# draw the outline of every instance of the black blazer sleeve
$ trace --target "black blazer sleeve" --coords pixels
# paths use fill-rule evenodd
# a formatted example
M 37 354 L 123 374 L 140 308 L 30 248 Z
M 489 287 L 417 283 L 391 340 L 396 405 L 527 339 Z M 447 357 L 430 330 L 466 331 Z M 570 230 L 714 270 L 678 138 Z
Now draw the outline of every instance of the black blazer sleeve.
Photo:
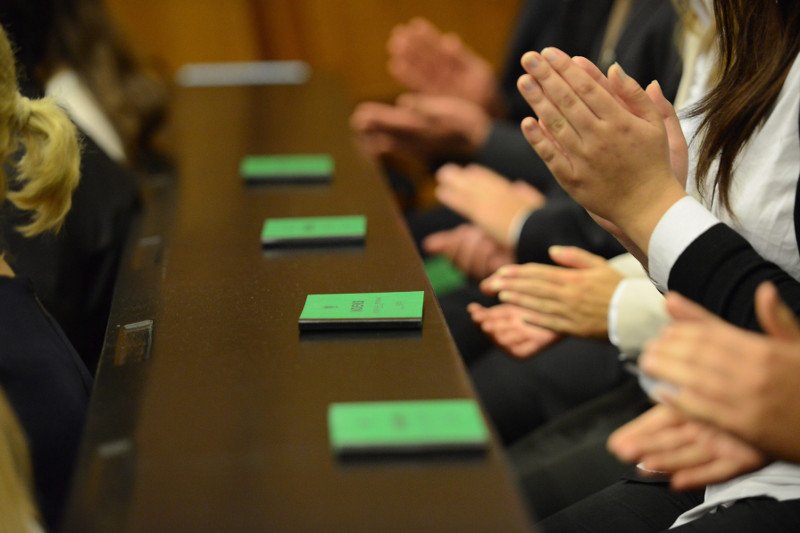
M 794 314 L 800 316 L 800 283 L 779 267 L 761 257 L 745 239 L 725 224 L 719 223 L 709 229 L 687 247 L 674 264 L 669 274 L 668 287 L 697 302 L 729 322 L 753 330 L 761 330 L 755 315 L 754 296 L 757 286 L 764 281 L 770 281 L 775 284 L 783 301 L 793 310 Z M 794 227 L 796 240 L 800 245 L 800 177 L 795 190 Z
M 678 259 L 670 272 L 668 283 L 669 288 L 697 302 L 729 322 L 753 330 L 760 330 L 754 307 L 754 294 L 757 287 L 762 281 L 772 281 L 777 287 L 782 298 L 796 315 L 800 315 L 800 284 L 779 267 L 761 257 L 744 238 L 727 226 L 721 223 L 712 227 L 692 243 Z
M 530 262 L 551 263 L 548 253 L 548 248 L 553 245 L 577 246 L 607 258 L 613 257 L 626 251 L 615 238 L 595 223 L 582 207 L 566 196 L 548 201 L 543 208 L 533 212 L 524 223 L 516 250 L 518 263 Z

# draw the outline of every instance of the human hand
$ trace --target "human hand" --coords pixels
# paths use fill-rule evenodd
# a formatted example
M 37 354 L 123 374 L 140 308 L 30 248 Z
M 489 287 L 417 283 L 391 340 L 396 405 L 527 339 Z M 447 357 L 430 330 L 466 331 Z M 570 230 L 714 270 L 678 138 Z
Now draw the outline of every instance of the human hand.
M 429 160 L 440 157 L 454 157 L 469 156 L 475 153 L 485 141 L 491 126 L 490 118 L 480 107 L 473 103 L 459 98 L 413 94 L 406 94 L 399 97 L 395 106 L 367 101 L 358 105 L 350 119 L 351 126 L 359 136 L 362 144 L 372 156 L 394 155 L 403 156 L 413 156 L 423 160 Z
M 429 21 L 423 18 L 414 18 L 409 23 L 396 26 L 392 31 L 387 46 L 389 55 L 388 70 L 393 77 L 413 91 L 437 95 L 453 96 L 471 101 L 482 107 L 487 113 L 494 115 L 498 114 L 502 106 L 496 77 L 489 62 L 478 55 L 461 41 L 457 35 L 450 33 L 443 33 Z
M 608 308 L 614 292 L 622 277 L 604 258 L 575 247 L 552 246 L 549 251 L 551 258 L 561 267 L 534 263 L 504 266 L 481 283 L 481 289 L 489 295 L 497 294 L 500 301 L 522 307 L 529 311 L 525 316 L 525 320 L 534 325 L 552 330 L 561 334 L 592 338 L 608 338 Z
M 512 356 L 521 359 L 525 359 L 535 355 L 552 344 L 560 340 L 561 336 L 550 330 L 533 325 L 527 321 L 528 312 L 520 307 L 502 303 L 488 308 L 476 303 L 472 303 L 467 307 L 472 319 L 497 344 Z
M 639 462 L 646 470 L 671 473 L 670 485 L 676 490 L 698 489 L 710 484 L 722 482 L 762 467 L 767 463 L 767 458 L 757 449 L 735 436 L 707 423 L 691 420 L 670 406 L 660 404 L 615 431 L 608 440 L 608 449 L 621 460 L 627 462 Z
M 773 455 L 794 462 L 800 461 L 800 400 L 797 394 L 800 371 L 800 324 L 789 309 L 782 303 L 773 284 L 763 283 L 756 292 L 756 313 L 767 336 L 746 331 L 726 323 L 701 307 L 674 293 L 667 295 L 667 309 L 677 322 L 667 328 L 658 339 L 647 346 L 640 359 L 640 366 L 647 374 L 675 385 L 675 393 L 663 392 L 663 400 L 688 415 L 714 424 L 735 434 Z
M 522 124 L 524 134 L 568 193 L 590 211 L 615 224 L 642 250 L 646 250 L 650 235 L 665 211 L 686 194 L 671 168 L 670 150 L 663 114 L 643 89 L 616 64 L 609 69 L 608 83 L 613 95 L 559 49 L 547 48 L 540 54 L 531 51 L 523 56 L 523 65 L 528 73 L 520 78 L 518 85 L 523 95 L 539 117 L 538 121 L 528 116 Z
M 524 182 L 511 182 L 502 176 L 485 167 L 473 164 L 462 167 L 454 164 L 446 164 L 436 172 L 437 186 L 435 193 L 437 198 L 441 203 L 457 212 L 478 226 L 494 239 L 508 247 L 514 247 L 516 244 L 509 233 L 512 224 L 518 216 L 544 206 L 546 199 L 538 190 Z
M 688 146 L 680 124 L 680 120 L 672 104 L 664 95 L 659 83 L 655 81 L 644 90 L 647 96 L 662 116 L 668 140 L 671 168 L 680 185 L 685 188 L 688 172 Z M 612 95 L 615 95 L 608 78 L 597 67 L 594 63 L 584 57 L 576 56 L 571 60 Z M 615 96 L 616 100 L 626 109 L 633 112 L 622 98 Z
M 463 272 L 472 279 L 481 280 L 502 266 L 514 262 L 514 257 L 512 251 L 489 236 L 478 227 L 471 224 L 463 224 L 455 228 L 434 233 L 428 236 L 423 242 L 423 248 L 431 255 L 441 254 L 447 257 Z

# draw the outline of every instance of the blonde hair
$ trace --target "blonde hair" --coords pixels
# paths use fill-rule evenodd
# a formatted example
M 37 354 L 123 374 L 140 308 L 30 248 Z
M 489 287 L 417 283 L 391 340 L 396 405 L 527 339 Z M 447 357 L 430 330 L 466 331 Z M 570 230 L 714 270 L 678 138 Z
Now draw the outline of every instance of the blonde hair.
M 18 89 L 14 56 L 5 31 L 0 27 L 0 164 L 6 161 L 23 148 L 25 152 L 15 163 L 17 185 L 9 185 L 7 173 L 0 168 L 0 203 L 7 198 L 19 209 L 31 212 L 31 222 L 17 228 L 24 236 L 32 236 L 46 231 L 59 229 L 71 205 L 71 196 L 78 183 L 80 151 L 75 128 L 65 112 L 49 99 L 31 100 L 21 95 Z
M 29 531 L 38 521 L 38 514 L 32 496 L 32 470 L 26 441 L 18 422 L 7 401 L 4 393 L 0 388 L 0 496 L 0 532 L 12 532 Z

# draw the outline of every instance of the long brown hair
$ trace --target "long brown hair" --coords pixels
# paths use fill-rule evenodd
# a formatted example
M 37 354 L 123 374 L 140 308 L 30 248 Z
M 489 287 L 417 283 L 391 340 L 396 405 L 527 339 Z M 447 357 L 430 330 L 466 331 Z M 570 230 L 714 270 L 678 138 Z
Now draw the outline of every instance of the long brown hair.
M 800 3 L 796 0 L 714 0 L 715 19 L 718 31 L 719 61 L 719 82 L 691 113 L 703 116 L 698 134 L 702 140 L 699 152 L 697 172 L 697 187 L 702 197 L 707 194 L 706 180 L 701 179 L 708 174 L 715 159 L 719 157 L 719 167 L 713 183 L 724 208 L 730 213 L 730 192 L 733 172 L 738 154 L 755 131 L 769 116 L 800 48 Z

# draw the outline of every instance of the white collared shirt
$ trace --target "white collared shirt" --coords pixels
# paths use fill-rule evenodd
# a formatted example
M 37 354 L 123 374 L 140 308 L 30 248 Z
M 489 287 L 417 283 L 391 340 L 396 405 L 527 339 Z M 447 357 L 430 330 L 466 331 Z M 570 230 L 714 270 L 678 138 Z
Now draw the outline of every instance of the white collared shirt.
M 671 269 L 684 250 L 707 229 L 720 221 L 726 223 L 742 235 L 762 257 L 778 265 L 794 278 L 800 280 L 800 257 L 794 224 L 795 199 L 800 173 L 800 130 L 797 125 L 800 112 L 800 56 L 795 60 L 773 110 L 764 125 L 756 131 L 737 158 L 729 200 L 735 218 L 722 208 L 716 191 L 710 192 L 701 204 L 693 180 L 689 180 L 686 190 L 696 198 L 687 197 L 674 204 L 662 217 L 650 239 L 648 252 L 650 276 L 659 288 L 666 289 Z M 762 496 L 772 497 L 779 501 L 800 499 L 800 465 L 777 462 L 755 472 L 735 478 L 725 483 L 707 486 L 704 503 L 681 515 L 672 526 L 678 526 L 696 519 L 720 506 L 727 506 L 741 499 Z M 697 160 L 690 157 L 690 177 Z
M 45 94 L 55 100 L 68 114 L 78 127 L 98 145 L 111 159 L 124 164 L 126 160 L 123 142 L 96 99 L 80 78 L 77 73 L 71 70 L 60 70 L 47 81 L 45 88 Z

